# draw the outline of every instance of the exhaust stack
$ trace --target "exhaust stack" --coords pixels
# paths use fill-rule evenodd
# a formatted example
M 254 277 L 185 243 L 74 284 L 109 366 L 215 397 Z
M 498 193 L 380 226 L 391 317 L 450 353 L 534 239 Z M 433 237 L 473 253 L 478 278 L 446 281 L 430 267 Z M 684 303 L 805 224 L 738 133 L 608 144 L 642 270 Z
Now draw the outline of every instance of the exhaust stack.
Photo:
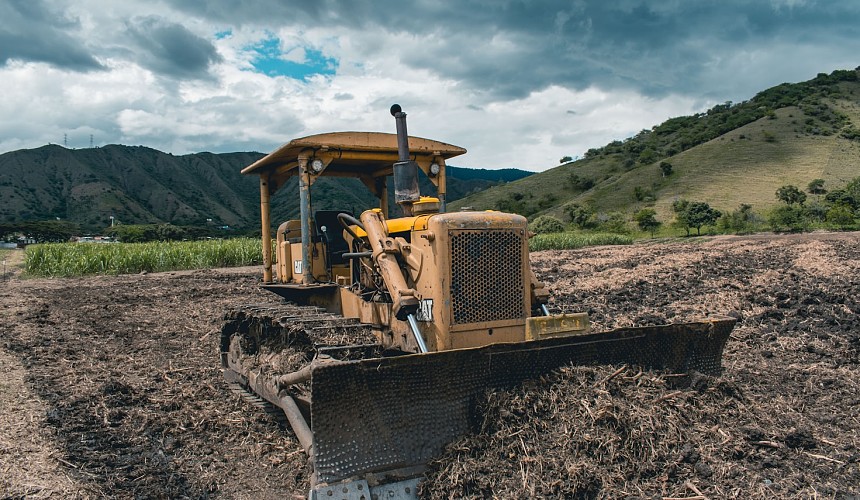
M 393 169 L 395 189 L 395 200 L 403 209 L 406 215 L 412 215 L 412 205 L 420 199 L 418 180 L 418 166 L 416 162 L 410 159 L 406 121 L 406 114 L 398 104 L 393 104 L 390 110 L 391 114 L 396 120 L 398 151 L 399 160 L 393 165 Z

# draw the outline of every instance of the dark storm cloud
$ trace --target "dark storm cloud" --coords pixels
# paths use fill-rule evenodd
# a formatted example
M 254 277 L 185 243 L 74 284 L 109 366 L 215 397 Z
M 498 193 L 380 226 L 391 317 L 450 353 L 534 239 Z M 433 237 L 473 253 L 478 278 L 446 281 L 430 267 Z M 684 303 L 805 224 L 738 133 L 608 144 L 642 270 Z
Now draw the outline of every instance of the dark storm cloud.
M 62 68 L 78 71 L 86 71 L 103 68 L 100 64 L 80 41 L 69 35 L 79 28 L 77 20 L 65 18 L 62 13 L 51 10 L 40 0 L 5 0 L 0 3 L 0 65 L 5 65 L 10 60 L 17 60 L 47 63 Z
M 726 65 L 733 57 L 781 45 L 789 46 L 803 44 L 828 52 L 835 42 L 845 50 L 833 59 L 855 53 L 860 32 L 860 3 L 849 0 L 820 2 L 727 0 L 723 1 L 593 1 L 575 0 L 422 2 L 416 5 L 392 0 L 323 0 L 311 2 L 258 1 L 250 5 L 234 0 L 169 0 L 176 8 L 223 23 L 302 27 L 327 26 L 335 36 L 340 28 L 407 32 L 429 39 L 420 51 L 400 56 L 402 61 L 413 68 L 427 69 L 464 82 L 499 98 L 518 98 L 553 84 L 579 89 L 595 84 L 605 88 L 632 88 L 655 96 L 670 92 L 697 93 L 702 86 L 712 86 L 713 71 Z M 784 66 L 785 60 L 760 62 Z M 397 49 L 383 46 L 372 50 L 384 51 Z
M 207 78 L 210 64 L 221 62 L 222 58 L 211 42 L 196 35 L 181 25 L 169 22 L 159 17 L 134 18 L 126 24 L 131 39 L 137 62 L 143 66 L 157 73 L 176 78 Z

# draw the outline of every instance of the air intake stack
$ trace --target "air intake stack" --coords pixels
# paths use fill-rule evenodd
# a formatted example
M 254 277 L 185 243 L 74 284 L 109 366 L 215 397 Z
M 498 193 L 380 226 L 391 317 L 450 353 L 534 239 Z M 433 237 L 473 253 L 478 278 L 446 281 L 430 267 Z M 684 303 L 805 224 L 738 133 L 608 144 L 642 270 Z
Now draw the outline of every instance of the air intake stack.
M 407 127 L 406 122 L 406 114 L 398 104 L 393 104 L 390 110 L 396 121 L 398 152 L 399 159 L 393 166 L 393 170 L 395 189 L 395 200 L 403 209 L 405 215 L 412 215 L 412 205 L 420 200 L 420 195 L 418 181 L 418 164 L 410 158 Z

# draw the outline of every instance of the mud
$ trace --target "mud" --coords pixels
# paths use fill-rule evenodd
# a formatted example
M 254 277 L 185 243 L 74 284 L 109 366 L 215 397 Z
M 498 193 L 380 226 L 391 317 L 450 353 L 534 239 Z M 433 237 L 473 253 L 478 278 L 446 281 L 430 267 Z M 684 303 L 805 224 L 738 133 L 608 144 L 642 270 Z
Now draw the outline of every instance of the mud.
M 532 254 L 533 266 L 553 294 L 552 311 L 588 311 L 596 329 L 680 321 L 709 314 L 730 314 L 740 319 L 725 352 L 723 377 L 697 380 L 692 388 L 675 387 L 672 374 L 641 372 L 635 367 L 572 367 L 511 391 L 486 394 L 476 433 L 450 446 L 445 456 L 433 464 L 423 488 L 426 496 L 632 498 L 674 497 L 743 498 L 846 498 L 860 494 L 858 431 L 860 331 L 860 233 L 703 239 Z M 54 280 L 13 278 L 0 290 L 0 373 L 3 377 L 0 418 L 0 498 L 44 497 L 249 498 L 301 497 L 307 493 L 310 470 L 294 435 L 229 391 L 218 370 L 219 321 L 229 307 L 244 303 L 277 302 L 277 298 L 260 291 L 257 269 L 227 270 Z

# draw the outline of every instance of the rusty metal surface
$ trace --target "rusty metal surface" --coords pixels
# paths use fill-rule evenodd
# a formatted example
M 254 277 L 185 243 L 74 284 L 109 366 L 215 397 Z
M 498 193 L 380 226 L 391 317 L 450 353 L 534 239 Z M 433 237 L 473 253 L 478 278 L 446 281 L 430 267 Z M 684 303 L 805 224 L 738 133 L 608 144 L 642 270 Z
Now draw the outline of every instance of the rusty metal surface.
M 311 424 L 315 441 L 315 466 L 320 482 L 334 482 L 366 474 L 383 474 L 387 471 L 423 465 L 441 452 L 446 444 L 469 431 L 475 417 L 474 406 L 485 390 L 513 385 L 566 364 L 626 363 L 678 372 L 696 371 L 715 375 L 720 373 L 722 351 L 735 322 L 733 318 L 716 318 L 701 322 L 661 326 L 621 329 L 610 332 L 514 344 L 498 344 L 477 348 L 389 358 L 380 358 L 322 366 L 314 370 L 312 382 Z
M 381 169 L 386 169 L 389 176 L 393 164 L 399 158 L 396 134 L 372 132 L 334 132 L 294 139 L 242 170 L 242 174 L 252 174 L 272 170 L 284 166 L 295 168 L 298 156 L 307 151 L 334 151 L 336 159 L 343 159 L 344 163 L 352 161 L 359 162 L 363 165 L 362 172 L 372 174 Z M 408 138 L 408 149 L 413 155 L 436 156 L 447 159 L 464 154 L 466 150 L 460 147 L 437 141 L 413 136 Z M 336 169 L 338 165 L 336 163 L 332 166 Z M 364 152 L 364 156 L 358 155 Z

